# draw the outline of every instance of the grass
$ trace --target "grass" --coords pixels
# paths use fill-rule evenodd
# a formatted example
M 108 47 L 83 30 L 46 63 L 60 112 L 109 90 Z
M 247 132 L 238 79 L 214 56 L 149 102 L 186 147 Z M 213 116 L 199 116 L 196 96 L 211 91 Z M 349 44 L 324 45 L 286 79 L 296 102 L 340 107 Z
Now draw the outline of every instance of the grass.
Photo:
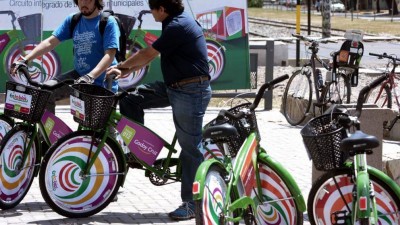
M 392 22 L 390 21 L 374 20 L 372 15 L 370 20 L 357 18 L 357 14 L 353 14 L 353 19 L 350 13 L 346 13 L 346 17 L 331 13 L 331 28 L 336 29 L 357 29 L 362 30 L 366 33 L 379 35 L 380 34 L 389 34 L 395 36 L 400 36 L 400 23 L 397 21 Z M 296 9 L 283 10 L 278 7 L 276 8 L 270 8 L 266 9 L 260 8 L 248 8 L 248 17 L 258 17 L 271 19 L 288 22 L 296 23 Z M 320 26 L 322 25 L 322 19 L 321 15 L 315 14 L 312 10 L 311 15 L 311 25 Z M 308 15 L 307 10 L 303 9 L 301 11 L 300 22 L 303 26 L 308 24 Z M 369 14 L 373 15 L 373 11 Z

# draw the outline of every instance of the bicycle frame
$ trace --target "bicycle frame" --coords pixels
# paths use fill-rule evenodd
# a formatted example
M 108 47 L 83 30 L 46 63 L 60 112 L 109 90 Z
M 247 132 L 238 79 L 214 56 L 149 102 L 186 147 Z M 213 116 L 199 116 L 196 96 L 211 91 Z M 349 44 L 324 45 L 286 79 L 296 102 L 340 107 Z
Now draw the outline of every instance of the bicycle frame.
M 112 127 L 116 128 L 120 132 L 121 136 L 125 143 L 128 148 L 135 157 L 136 160 L 143 166 L 146 171 L 146 176 L 149 173 L 153 173 L 159 177 L 171 179 L 176 181 L 180 181 L 181 173 L 179 169 L 177 169 L 175 173 L 170 173 L 167 171 L 172 163 L 173 158 L 172 157 L 177 151 L 174 147 L 177 141 L 176 134 L 174 137 L 172 143 L 166 141 L 158 135 L 150 130 L 146 127 L 138 123 L 131 121 L 127 119 L 118 112 L 114 109 L 111 113 L 110 117 L 107 123 L 107 128 L 100 130 L 101 135 L 99 139 L 100 141 L 97 146 L 97 149 L 95 150 L 93 155 L 89 155 L 88 160 L 83 170 L 83 176 L 88 175 L 91 168 L 96 160 L 97 157 L 104 145 L 107 138 L 111 136 L 108 127 Z M 145 159 L 138 157 L 138 152 L 132 151 L 130 145 L 134 143 L 132 141 L 133 136 L 129 132 L 129 130 L 133 130 L 132 126 L 139 126 L 149 132 L 161 141 L 163 146 L 168 150 L 167 157 L 163 159 L 160 163 L 162 163 L 160 168 L 157 168 L 156 165 L 159 161 L 155 160 L 155 167 L 151 163 L 147 163 Z M 121 186 L 123 186 L 127 169 L 126 159 L 124 157 L 124 161 L 123 165 L 125 173 L 118 175 L 123 175 L 124 177 L 123 181 Z M 125 120 L 131 123 L 126 124 L 121 128 L 117 125 L 125 118 Z M 124 155 L 123 150 L 118 142 L 113 138 L 112 138 L 119 147 L 119 151 Z M 178 163 L 177 167 L 180 168 L 180 163 Z
M 259 146 L 259 141 L 255 132 L 252 132 L 245 141 L 233 162 L 229 157 L 225 157 L 223 160 L 215 158 L 204 161 L 200 166 L 196 175 L 194 184 L 193 185 L 193 200 L 201 200 L 205 189 L 205 182 L 207 171 L 214 165 L 219 167 L 225 171 L 229 180 L 228 189 L 226 196 L 227 200 L 226 202 L 230 202 L 230 194 L 233 193 L 240 195 L 235 201 L 228 205 L 222 206 L 224 215 L 228 215 L 228 212 L 232 212 L 238 209 L 245 209 L 250 205 L 255 211 L 256 207 L 254 200 L 250 196 L 252 189 L 257 188 L 259 193 L 261 193 L 261 180 L 257 165 L 257 160 L 263 159 L 266 164 L 272 168 L 275 169 L 279 176 L 287 183 L 291 193 L 295 193 L 294 200 L 300 211 L 305 211 L 306 207 L 304 199 L 299 188 L 294 179 L 291 175 L 282 165 L 267 154 L 266 151 Z M 237 222 L 242 219 L 241 217 L 233 218 L 227 217 L 227 221 Z M 255 186 L 250 179 L 243 182 L 243 177 L 254 177 Z M 257 198 L 261 200 L 259 195 Z M 288 199 L 280 199 L 284 201 Z

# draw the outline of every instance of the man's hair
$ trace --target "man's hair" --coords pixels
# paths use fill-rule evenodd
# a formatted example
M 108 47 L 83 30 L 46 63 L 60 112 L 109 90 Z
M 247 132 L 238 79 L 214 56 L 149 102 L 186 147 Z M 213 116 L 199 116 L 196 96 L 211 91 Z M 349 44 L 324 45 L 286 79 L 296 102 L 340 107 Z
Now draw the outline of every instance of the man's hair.
M 159 9 L 161 6 L 165 8 L 166 13 L 167 13 L 170 15 L 175 15 L 180 13 L 184 11 L 184 6 L 182 0 L 149 0 L 149 5 L 150 9 Z
M 103 0 L 95 0 L 95 5 L 97 9 L 102 10 L 104 8 L 104 4 Z M 77 6 L 78 4 L 78 0 L 74 0 L 74 2 Z

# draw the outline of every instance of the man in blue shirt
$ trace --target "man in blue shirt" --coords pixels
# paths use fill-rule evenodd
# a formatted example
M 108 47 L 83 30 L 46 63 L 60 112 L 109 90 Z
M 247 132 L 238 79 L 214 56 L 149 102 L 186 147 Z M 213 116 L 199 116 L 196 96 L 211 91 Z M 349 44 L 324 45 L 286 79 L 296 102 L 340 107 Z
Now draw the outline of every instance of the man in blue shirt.
M 70 28 L 73 15 L 69 15 L 57 29 L 53 32 L 51 36 L 43 41 L 32 51 L 17 62 L 12 65 L 11 72 L 15 72 L 17 67 L 21 66 L 25 66 L 34 59 L 52 50 L 61 42 L 69 39 L 73 39 L 74 57 L 74 70 L 64 74 L 56 75 L 54 79 L 44 83 L 51 84 L 67 79 L 77 79 L 77 82 L 93 83 L 100 86 L 107 87 L 105 80 L 105 71 L 111 65 L 117 65 L 115 55 L 119 47 L 119 40 L 120 32 L 115 18 L 111 16 L 108 19 L 104 34 L 100 34 L 99 28 L 99 24 L 101 16 L 101 11 L 104 6 L 103 0 L 74 0 L 74 2 L 79 8 L 82 15 L 71 34 Z M 55 90 L 54 95 L 55 99 L 49 101 L 48 109 L 54 112 L 55 104 L 55 100 L 63 99 L 68 97 L 70 93 L 67 86 Z M 117 82 L 113 82 L 112 90 L 117 91 L 118 87 Z
M 164 82 L 159 81 L 143 85 L 151 89 L 155 89 L 155 93 L 143 93 L 143 98 L 138 96 L 130 95 L 120 101 L 120 110 L 123 115 L 144 124 L 144 109 L 171 106 L 178 141 L 181 147 L 180 160 L 182 164 L 181 197 L 183 204 L 168 215 L 172 218 L 178 220 L 190 219 L 195 217 L 195 209 L 192 192 L 192 186 L 198 166 L 204 160 L 201 151 L 202 129 L 203 117 L 211 97 L 210 79 L 205 38 L 201 27 L 191 16 L 185 12 L 182 0 L 149 0 L 150 9 L 155 20 L 162 23 L 162 32 L 160 37 L 150 46 L 141 50 L 136 54 L 115 66 L 108 69 L 106 74 L 116 74 L 118 79 L 121 75 L 130 73 L 143 67 L 160 54 L 161 58 L 161 66 Z

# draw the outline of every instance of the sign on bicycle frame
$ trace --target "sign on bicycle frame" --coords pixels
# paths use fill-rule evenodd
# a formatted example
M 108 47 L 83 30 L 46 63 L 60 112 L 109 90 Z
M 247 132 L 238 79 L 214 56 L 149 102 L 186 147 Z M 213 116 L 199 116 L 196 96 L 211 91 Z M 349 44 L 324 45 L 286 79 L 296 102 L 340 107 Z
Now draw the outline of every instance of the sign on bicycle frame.
M 207 41 L 207 45 L 209 65 L 209 72 L 212 78 L 211 83 L 214 90 L 225 90 L 250 88 L 249 43 L 249 36 L 247 18 L 247 0 L 183 0 L 186 12 L 193 16 L 201 25 Z M 9 76 L 8 69 L 10 64 L 19 57 L 18 46 L 22 44 L 26 53 L 30 52 L 40 41 L 50 36 L 68 15 L 78 12 L 77 6 L 70 0 L 17 0 L 13 1 L 0 1 L 0 56 L 2 64 L 0 68 L 0 81 L 13 80 L 18 82 L 19 77 Z M 45 56 L 35 60 L 33 69 L 35 81 L 42 82 L 73 69 L 72 41 L 66 41 L 57 46 L 55 50 Z M 136 19 L 130 33 L 131 39 L 137 32 L 139 12 L 150 9 L 146 0 L 127 1 L 123 0 L 105 0 L 105 9 L 111 9 L 116 13 L 130 16 Z M 156 58 L 153 62 L 140 73 L 136 72 L 121 80 L 120 85 L 125 88 L 139 84 L 162 80 L 162 75 L 160 65 L 160 59 Z M 152 40 L 161 34 L 161 23 L 155 21 L 151 13 L 143 16 L 142 30 L 143 36 L 137 38 L 137 44 L 131 46 L 147 47 L 150 43 L 148 36 Z M 13 38 L 16 33 L 20 39 Z M 0 87 L 0 91 L 4 91 L 4 87 Z M 17 19 L 12 22 L 13 16 Z

